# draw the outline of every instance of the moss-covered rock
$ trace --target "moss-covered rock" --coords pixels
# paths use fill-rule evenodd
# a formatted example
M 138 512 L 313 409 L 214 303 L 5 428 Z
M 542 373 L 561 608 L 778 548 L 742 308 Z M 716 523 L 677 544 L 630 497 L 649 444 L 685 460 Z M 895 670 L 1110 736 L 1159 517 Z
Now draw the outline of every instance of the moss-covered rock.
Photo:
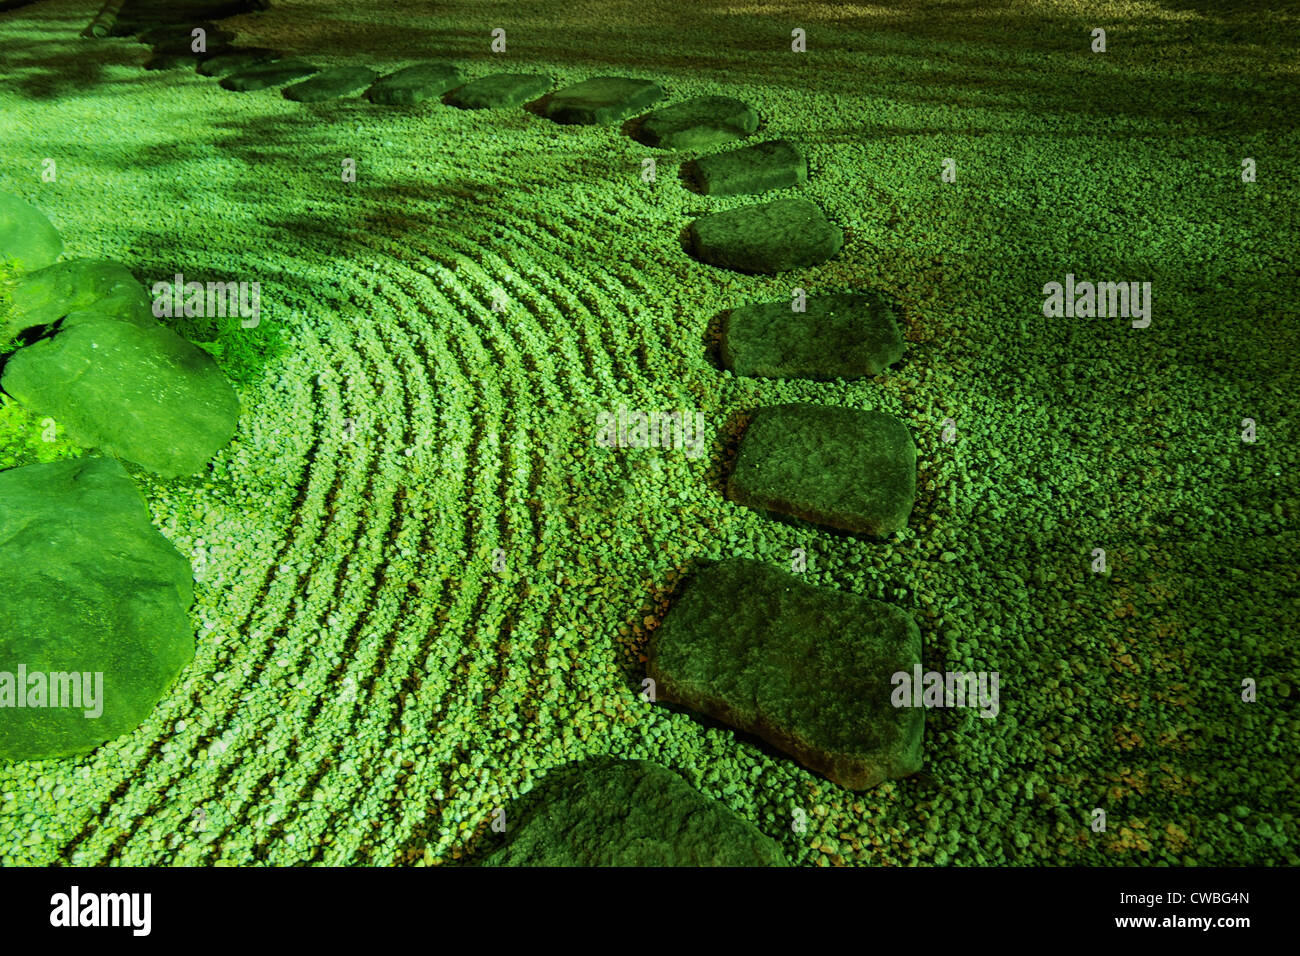
M 318 67 L 304 60 L 296 58 L 286 58 L 256 64 L 225 76 L 219 83 L 225 89 L 242 92 L 261 90 L 266 88 L 284 85 L 314 74 L 320 71 Z
M 282 95 L 287 99 L 300 102 L 319 102 L 338 98 L 355 93 L 369 86 L 379 74 L 364 66 L 346 66 L 326 70 L 305 80 L 284 88 Z
M 57 334 L 19 350 L 6 364 L 0 385 L 32 413 L 51 416 L 83 447 L 95 447 L 135 462 L 165 477 L 194 474 L 234 435 L 240 406 L 235 392 L 210 355 L 159 324 L 137 325 L 90 312 L 70 314 Z
M 188 562 L 154 527 L 142 496 L 118 461 L 96 457 L 31 465 L 0 472 L 0 641 L 0 759 L 21 760 L 55 758 L 83 753 L 138 726 L 193 655 L 193 631 L 186 612 L 192 600 L 192 575 Z M 51 679 L 50 675 L 91 675 L 77 684 L 95 697 L 70 707 L 68 698 L 53 699 L 54 687 L 68 688 L 72 678 Z M 32 706 L 37 682 L 47 684 L 42 706 Z M 23 688 L 16 682 L 21 669 L 29 683 Z M 16 707 L 19 692 L 28 706 Z
M 700 157 L 687 166 L 687 175 L 701 192 L 710 195 L 728 195 L 753 194 L 775 189 L 799 186 L 807 182 L 807 168 L 805 158 L 795 146 L 784 140 L 773 140 L 733 150 Z
M 653 147 L 673 149 L 703 149 L 740 139 L 754 132 L 758 126 L 758 115 L 748 104 L 733 97 L 714 95 L 707 95 L 693 98 L 655 110 L 645 117 L 637 134 L 639 140 Z
M 787 404 L 757 410 L 743 437 L 728 485 L 728 495 L 738 503 L 846 531 L 882 536 L 904 528 L 912 508 L 915 491 L 916 448 L 907 427 L 895 417 L 881 412 L 811 404 Z
M 724 366 L 738 375 L 773 378 L 850 379 L 875 375 L 901 359 L 905 347 L 898 327 L 897 310 L 878 293 L 859 295 L 834 295 L 806 299 L 804 312 L 794 312 L 791 302 L 761 303 L 737 308 L 726 315 L 722 324 L 721 351 Z
M 648 80 L 606 76 L 592 78 L 557 91 L 546 105 L 545 115 L 556 122 L 566 124 L 602 125 L 617 122 L 642 111 L 661 98 L 665 92 L 656 84 Z
M 463 82 L 463 78 L 459 69 L 449 64 L 432 62 L 412 65 L 380 78 L 366 92 L 366 97 L 375 104 L 396 105 L 414 105 L 442 94 Z
M 465 109 L 487 109 L 513 107 L 537 98 L 549 90 L 553 82 L 549 75 L 506 73 L 486 76 L 469 82 L 448 97 L 448 104 Z
M 506 844 L 483 861 L 488 866 L 779 866 L 787 864 L 778 844 L 725 806 L 699 793 L 673 772 L 652 762 L 599 758 L 552 771 L 523 802 L 518 823 L 507 818 Z
M 62 241 L 57 231 L 45 216 L 32 205 L 11 194 L 0 192 L 0 260 L 7 260 L 23 272 L 42 268 L 54 262 L 62 252 Z
M 6 339 L 28 329 L 52 324 L 71 313 L 94 309 L 95 314 L 106 315 L 143 325 L 153 325 L 150 296 L 124 265 L 106 260 L 73 259 L 56 263 L 21 276 L 12 284 L 10 312 L 0 319 L 0 339 Z
M 852 594 L 810 586 L 794 575 L 751 560 L 735 559 L 709 567 L 694 575 L 649 642 L 647 672 L 656 681 L 659 699 L 683 705 L 762 738 L 824 776 L 850 789 L 864 789 L 920 769 L 923 710 L 893 707 L 891 675 L 912 669 L 920 660 L 921 642 L 917 624 L 900 609 Z
M 695 257 L 708 264 L 747 273 L 773 274 L 821 263 L 836 255 L 843 245 L 843 234 L 839 227 L 829 221 L 817 206 L 803 199 L 786 199 L 748 206 L 703 217 L 690 224 L 688 235 L 691 249 Z

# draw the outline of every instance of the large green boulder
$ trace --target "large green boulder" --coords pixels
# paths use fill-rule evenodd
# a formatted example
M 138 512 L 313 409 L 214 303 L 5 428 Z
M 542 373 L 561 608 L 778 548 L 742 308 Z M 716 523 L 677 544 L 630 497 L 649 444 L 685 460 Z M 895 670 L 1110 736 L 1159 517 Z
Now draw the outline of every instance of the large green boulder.
M 524 798 L 519 820 L 506 819 L 506 844 L 483 861 L 488 866 L 627 866 L 650 867 L 681 866 L 786 866 L 779 844 L 725 806 L 695 790 L 673 771 L 652 762 L 597 758 L 550 772 L 538 787 Z
M 78 755 L 134 729 L 147 715 L 194 654 L 193 630 L 186 611 L 192 601 L 192 574 L 188 561 L 155 529 L 142 496 L 117 460 L 94 457 L 31 465 L 0 472 L 0 694 L 0 760 L 34 760 Z
M 0 340 L 7 339 L 26 329 L 50 325 L 72 313 L 94 308 L 95 312 L 143 325 L 153 324 L 150 296 L 124 265 L 113 261 L 74 259 L 60 262 L 26 274 L 14 282 L 11 291 L 11 310 L 0 329 Z
M 839 253 L 843 243 L 843 234 L 839 227 L 829 221 L 818 207 L 804 199 L 784 199 L 767 203 L 747 206 L 702 217 L 689 225 L 688 235 L 691 252 L 701 261 L 719 267 L 747 273 L 772 274 L 819 264 Z
M 56 229 L 40 211 L 20 198 L 0 191 L 0 261 L 11 260 L 15 262 L 19 271 L 29 271 L 41 268 L 54 262 L 62 252 L 62 241 Z
M 904 671 L 910 678 L 920 661 L 921 641 L 916 623 L 900 609 L 853 594 L 807 585 L 797 576 L 756 561 L 733 558 L 695 573 L 649 640 L 647 669 L 661 701 L 679 704 L 757 736 L 844 787 L 859 790 L 917 771 L 920 765 L 924 709 L 893 706 L 894 675 Z
M 234 435 L 240 410 L 237 395 L 210 355 L 160 324 L 140 325 L 93 313 L 71 313 L 56 334 L 19 350 L 6 364 L 0 385 L 32 414 L 54 417 L 78 445 L 96 448 L 137 463 L 165 477 L 195 474 Z
M 741 504 L 845 531 L 882 537 L 905 527 L 914 502 L 916 450 L 911 434 L 901 421 L 885 413 L 835 406 L 807 404 L 789 404 L 757 410 L 742 439 L 728 486 L 729 497 Z
M 794 311 L 792 301 L 752 304 L 730 311 L 724 319 L 721 332 L 721 353 L 724 366 L 738 375 L 773 378 L 801 378 L 818 380 L 851 379 L 875 375 L 902 358 L 904 345 L 898 326 L 897 310 L 878 293 L 859 295 L 835 295 L 806 298 L 803 312 Z

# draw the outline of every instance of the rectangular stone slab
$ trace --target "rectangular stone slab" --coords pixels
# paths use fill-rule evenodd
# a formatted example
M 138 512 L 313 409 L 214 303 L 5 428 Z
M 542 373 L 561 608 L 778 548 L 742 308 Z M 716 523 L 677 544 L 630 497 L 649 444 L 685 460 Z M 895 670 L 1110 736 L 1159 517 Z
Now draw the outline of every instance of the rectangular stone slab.
M 442 94 L 463 82 L 463 78 L 458 68 L 442 63 L 420 63 L 401 69 L 378 80 L 367 90 L 366 97 L 374 103 L 389 105 L 414 105 Z
M 619 121 L 646 109 L 665 94 L 656 83 L 645 80 L 622 77 L 595 77 L 557 91 L 545 107 L 545 116 L 557 122 L 567 124 L 607 124 Z
M 266 88 L 285 85 L 317 73 L 319 68 L 308 62 L 294 58 L 287 58 L 254 65 L 238 72 L 231 73 L 220 80 L 219 84 L 222 88 L 240 92 L 261 90 Z
M 727 195 L 754 194 L 773 189 L 788 188 L 803 185 L 807 180 L 807 170 L 805 158 L 797 148 L 786 140 L 774 140 L 725 152 L 703 156 L 688 165 L 687 172 L 702 192 L 709 195 Z
M 884 536 L 905 527 L 914 502 L 916 449 L 907 426 L 889 414 L 843 407 L 807 404 L 789 404 L 758 409 L 742 438 L 735 466 L 728 482 L 728 496 L 737 503 L 845 531 Z
M 730 311 L 722 324 L 721 352 L 724 366 L 738 375 L 773 378 L 800 378 L 818 380 L 850 379 L 873 376 L 902 358 L 904 347 L 894 307 L 877 294 L 838 295 L 807 298 L 804 312 L 794 312 L 791 301 L 752 304 Z
M 448 99 L 448 104 L 465 109 L 491 109 L 513 107 L 537 98 L 550 89 L 552 82 L 550 77 L 538 74 L 494 74 L 474 80 L 454 92 Z
M 920 661 L 921 639 L 916 623 L 900 609 L 849 593 L 809 586 L 797 576 L 752 560 L 730 559 L 694 574 L 649 641 L 647 670 L 660 700 L 679 704 L 757 736 L 842 786 L 858 791 L 920 769 L 924 716 L 922 708 L 894 707 L 892 675 L 902 670 L 910 674 Z

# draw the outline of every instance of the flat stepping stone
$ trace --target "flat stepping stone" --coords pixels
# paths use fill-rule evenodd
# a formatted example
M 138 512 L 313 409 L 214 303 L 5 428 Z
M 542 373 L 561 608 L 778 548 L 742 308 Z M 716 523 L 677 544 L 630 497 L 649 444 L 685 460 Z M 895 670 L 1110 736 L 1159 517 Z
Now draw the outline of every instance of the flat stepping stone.
M 61 238 L 49 220 L 35 207 L 16 196 L 0 191 L 0 261 L 14 260 L 20 272 L 35 270 L 51 264 L 59 257 L 63 248 Z
M 544 115 L 556 122 L 564 124 L 603 125 L 619 121 L 644 110 L 663 97 L 664 91 L 652 81 L 622 77 L 595 77 L 557 91 L 545 107 Z
M 506 819 L 506 844 L 483 861 L 486 866 L 612 867 L 784 866 L 788 864 L 778 844 L 723 804 L 697 791 L 673 771 L 649 761 L 597 758 L 550 771 L 539 785 L 522 799 L 518 820 Z
M 146 503 L 121 464 L 112 458 L 92 457 L 17 467 L 0 472 L 0 660 L 0 760 L 44 760 L 82 754 L 139 726 L 194 654 L 194 636 L 187 610 L 192 601 L 192 572 L 188 561 L 155 529 Z M 17 694 L 24 693 L 24 707 L 17 707 Z M 41 706 L 32 706 L 39 690 Z
M 72 313 L 54 335 L 17 350 L 5 365 L 0 386 L 32 414 L 54 417 L 74 442 L 135 462 L 166 478 L 195 474 L 234 436 L 240 410 L 236 393 L 209 354 L 158 323 L 141 325 L 105 316 Z
M 836 529 L 882 537 L 905 527 L 914 502 L 916 449 L 909 431 L 899 419 L 881 412 L 811 404 L 788 404 L 757 410 L 741 441 L 736 462 L 728 484 L 728 496 L 738 503 Z
M 487 76 L 474 80 L 452 93 L 448 99 L 449 104 L 463 109 L 489 109 L 514 107 L 538 98 L 550 89 L 553 84 L 551 77 L 538 74 L 505 73 Z
M 422 63 L 410 66 L 383 77 L 373 84 L 366 93 L 367 98 L 376 104 L 393 105 L 414 105 L 438 96 L 463 83 L 463 78 L 458 68 L 444 63 Z
M 687 166 L 686 173 L 702 193 L 709 195 L 731 195 L 754 194 L 773 189 L 788 188 L 803 185 L 807 180 L 806 160 L 797 148 L 786 140 L 774 140 L 734 150 L 700 157 Z
M 221 80 L 219 85 L 228 90 L 241 92 L 258 90 L 284 85 L 319 72 L 319 68 L 304 60 L 292 58 L 262 63 L 228 75 Z
M 703 149 L 739 139 L 751 134 L 757 129 L 759 120 L 756 112 L 744 102 L 728 96 L 709 95 L 697 97 L 653 111 L 645 117 L 637 136 L 638 140 L 653 147 L 672 149 Z
M 378 74 L 369 68 L 356 66 L 328 69 L 308 79 L 285 88 L 282 92 L 286 99 L 301 102 L 318 102 L 334 99 L 355 93 L 371 85 Z
M 897 310 L 876 292 L 862 295 L 836 295 L 807 298 L 804 312 L 794 312 L 790 301 L 747 305 L 731 311 L 724 320 L 721 332 L 721 355 L 724 366 L 736 375 L 769 378 L 797 378 L 818 380 L 853 379 L 876 375 L 902 358 L 905 344 L 899 331 Z
M 256 47 L 233 48 L 205 59 L 197 66 L 197 72 L 203 76 L 222 77 L 270 62 L 287 59 L 286 55 L 281 52 L 266 48 Z
M 816 772 L 849 789 L 860 790 L 916 772 L 921 767 L 924 708 L 893 707 L 894 674 L 903 670 L 910 676 L 920 660 L 921 638 L 914 620 L 900 609 L 846 592 L 809 586 L 798 576 L 756 561 L 734 558 L 695 573 L 649 640 L 647 673 L 656 683 L 657 699 L 685 706 L 764 740 Z
M 67 316 L 93 307 L 99 313 L 107 313 L 117 318 L 142 324 L 153 324 L 151 297 L 124 265 L 112 261 L 75 259 L 59 262 L 24 275 L 15 282 L 10 292 L 10 309 L 0 329 L 0 342 L 29 329 L 50 325 Z
M 693 255 L 704 263 L 745 273 L 772 274 L 815 265 L 832 258 L 842 249 L 843 235 L 839 227 L 828 220 L 817 206 L 803 199 L 783 199 L 767 203 L 747 206 L 703 217 L 694 221 L 688 229 L 688 240 Z
M 234 33 L 210 21 L 187 23 L 167 23 L 147 29 L 134 37 L 137 42 L 157 47 L 163 45 L 175 45 L 183 42 L 187 49 L 193 40 L 192 31 L 196 29 L 203 29 L 209 39 L 215 36 L 223 36 L 228 40 L 233 40 Z

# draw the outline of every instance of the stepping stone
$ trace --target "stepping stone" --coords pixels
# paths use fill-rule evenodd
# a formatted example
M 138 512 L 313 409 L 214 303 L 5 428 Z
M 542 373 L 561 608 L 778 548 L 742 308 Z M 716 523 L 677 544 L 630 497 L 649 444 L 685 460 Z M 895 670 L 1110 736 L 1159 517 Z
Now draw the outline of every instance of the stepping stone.
M 595 77 L 557 91 L 545 107 L 545 116 L 561 124 L 604 125 L 619 121 L 644 110 L 663 96 L 665 92 L 655 83 L 645 80 L 622 77 Z
M 518 820 L 506 819 L 507 844 L 483 861 L 486 866 L 604 867 L 731 866 L 788 866 L 779 845 L 725 805 L 697 791 L 673 771 L 649 761 L 596 758 L 550 771 L 538 786 L 522 799 Z
M 285 88 L 282 92 L 286 99 L 302 102 L 318 102 L 342 97 L 359 91 L 369 86 L 378 75 L 374 70 L 359 66 L 351 66 L 326 70 L 304 81 Z
M 205 76 L 222 77 L 273 61 L 287 59 L 286 55 L 278 51 L 257 47 L 232 48 L 202 61 L 197 68 L 198 73 Z
M 921 767 L 924 709 L 893 706 L 894 673 L 911 674 L 920 661 L 921 639 L 916 623 L 903 610 L 850 593 L 810 586 L 798 576 L 756 561 L 734 558 L 695 573 L 649 640 L 647 673 L 655 682 L 658 699 L 686 707 L 760 738 L 843 787 L 858 791 L 917 771 Z
M 843 245 L 843 234 L 839 227 L 828 221 L 818 207 L 804 199 L 784 199 L 722 212 L 697 219 L 689 226 L 688 239 L 692 253 L 701 261 L 719 267 L 747 273 L 773 274 L 818 264 L 836 255 Z
M 541 96 L 551 88 L 553 81 L 549 76 L 537 74 L 514 74 L 509 73 L 486 76 L 472 81 L 450 95 L 448 104 L 466 109 L 492 109 L 518 106 Z
M 0 386 L 32 414 L 54 417 L 74 442 L 135 462 L 164 477 L 196 474 L 233 437 L 240 408 L 237 395 L 209 354 L 160 324 L 140 325 L 94 314 L 71 313 L 55 335 L 19 349 L 5 365 Z
M 185 24 L 168 23 L 148 29 L 133 38 L 138 42 L 152 46 L 183 43 L 188 48 L 193 38 L 192 33 L 193 29 L 203 29 L 209 39 L 215 36 L 223 36 L 228 40 L 233 40 L 234 34 L 211 21 L 204 21 Z
M 774 140 L 735 150 L 700 157 L 687 166 L 687 174 L 701 192 L 708 195 L 727 195 L 754 194 L 773 189 L 794 187 L 807 183 L 807 163 L 798 149 L 785 140 Z
M 710 95 L 697 97 L 656 110 L 646 116 L 637 136 L 640 141 L 653 147 L 672 149 L 703 149 L 742 138 L 754 132 L 758 126 L 758 117 L 755 111 L 742 101 L 731 97 Z
M 254 91 L 287 84 L 319 72 L 319 68 L 304 60 L 293 58 L 285 58 L 251 66 L 241 71 L 229 74 L 220 81 L 220 86 L 231 91 Z
M 153 323 L 151 298 L 124 265 L 112 261 L 75 259 L 59 262 L 26 274 L 15 282 L 10 293 L 10 310 L 0 329 L 0 341 L 7 340 L 27 329 L 49 325 L 67 316 L 93 307 L 97 313 L 111 313 L 113 317 L 145 325 Z
M 442 63 L 423 63 L 410 66 L 381 78 L 370 87 L 365 96 L 374 103 L 389 105 L 414 105 L 431 98 L 440 96 L 448 90 L 463 83 L 463 78 L 458 68 Z
M 91 457 L 11 468 L 0 473 L 0 661 L 0 760 L 42 760 L 82 754 L 139 726 L 194 654 L 194 636 L 187 610 L 192 602 L 192 571 L 188 561 L 155 528 L 144 499 L 120 463 L 111 458 Z M 42 707 L 32 708 L 33 694 L 43 687 Z M 89 691 L 92 699 L 71 697 L 72 689 Z M 28 706 L 17 708 L 19 692 Z
M 54 262 L 62 252 L 62 241 L 57 231 L 43 214 L 33 206 L 18 197 L 0 191 L 0 262 L 14 260 L 20 273 L 42 268 Z
M 736 462 L 728 484 L 728 496 L 739 504 L 784 515 L 836 529 L 882 537 L 905 527 L 914 502 L 916 449 L 909 431 L 896 417 L 880 412 L 811 404 L 790 404 L 758 409 L 741 441 Z
M 805 312 L 794 312 L 790 301 L 748 305 L 731 311 L 722 322 L 721 353 L 724 366 L 737 375 L 770 378 L 800 378 L 818 380 L 852 379 L 876 375 L 902 358 L 905 345 L 898 329 L 898 311 L 877 293 L 861 295 L 836 295 L 807 298 Z

